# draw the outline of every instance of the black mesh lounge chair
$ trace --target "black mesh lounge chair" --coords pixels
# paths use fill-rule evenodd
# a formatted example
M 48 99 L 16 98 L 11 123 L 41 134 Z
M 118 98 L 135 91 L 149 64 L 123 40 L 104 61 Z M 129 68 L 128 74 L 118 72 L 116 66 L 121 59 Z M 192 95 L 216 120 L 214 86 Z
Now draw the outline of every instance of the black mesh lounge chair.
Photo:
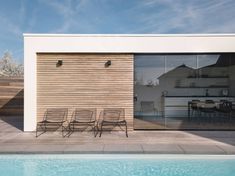
M 65 126 L 64 128 L 63 123 L 67 121 L 68 108 L 51 108 L 47 109 L 44 115 L 43 121 L 37 122 L 36 133 L 36 137 L 37 137 L 49 130 L 53 129 L 57 129 L 61 127 L 62 131 L 62 136 L 64 136 L 63 133 L 65 129 Z M 38 134 L 39 131 L 42 131 L 39 135 Z
M 71 118 L 71 120 L 69 124 L 69 128 L 70 132 L 68 135 L 68 137 L 73 133 L 77 126 L 78 127 L 80 128 L 77 129 L 81 129 L 80 127 L 84 127 L 86 128 L 90 126 L 90 128 L 91 126 L 94 133 L 95 138 L 97 134 L 96 119 L 96 109 L 94 108 L 88 108 L 86 109 L 76 108 Z
M 98 137 L 101 137 L 103 130 L 103 126 L 119 126 L 121 129 L 121 126 L 125 126 L 126 137 L 128 137 L 127 128 L 127 123 L 125 119 L 125 110 L 122 108 L 106 108 L 108 109 L 104 109 L 102 113 L 102 119 L 100 123 L 100 136 Z

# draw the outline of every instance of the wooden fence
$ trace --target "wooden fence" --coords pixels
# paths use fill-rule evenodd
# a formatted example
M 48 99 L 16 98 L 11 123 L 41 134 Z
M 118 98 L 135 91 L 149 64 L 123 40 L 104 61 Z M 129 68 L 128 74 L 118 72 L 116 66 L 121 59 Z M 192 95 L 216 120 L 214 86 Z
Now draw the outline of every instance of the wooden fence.
M 23 116 L 24 96 L 23 88 L 24 86 L 24 82 L 23 77 L 0 77 L 0 115 L 3 116 Z

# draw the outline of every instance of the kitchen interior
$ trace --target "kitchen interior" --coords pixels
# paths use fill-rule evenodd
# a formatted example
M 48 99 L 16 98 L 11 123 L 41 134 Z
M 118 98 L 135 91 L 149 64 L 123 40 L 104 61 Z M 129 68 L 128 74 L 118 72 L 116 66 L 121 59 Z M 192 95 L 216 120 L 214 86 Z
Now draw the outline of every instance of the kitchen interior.
M 134 58 L 135 60 L 134 71 L 134 116 L 135 114 L 134 125 L 134 129 L 177 129 L 200 130 L 235 130 L 235 124 L 234 109 L 235 101 L 235 54 L 231 53 L 217 53 L 215 54 L 136 54 Z

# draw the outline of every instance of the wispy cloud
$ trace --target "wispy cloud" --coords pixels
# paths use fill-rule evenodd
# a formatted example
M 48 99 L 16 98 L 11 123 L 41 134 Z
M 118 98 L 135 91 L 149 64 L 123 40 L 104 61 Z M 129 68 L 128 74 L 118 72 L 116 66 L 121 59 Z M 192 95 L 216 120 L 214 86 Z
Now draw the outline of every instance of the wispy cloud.
M 50 32 L 59 33 L 68 33 L 70 29 L 78 24 L 78 21 L 74 19 L 78 19 L 79 17 L 79 15 L 77 9 L 78 9 L 77 7 L 84 5 L 86 1 L 82 0 L 77 1 L 67 0 L 63 1 L 51 0 L 52 1 L 44 0 L 39 0 L 40 3 L 43 3 L 48 6 L 52 8 L 55 12 L 61 16 L 61 20 L 62 22 L 60 26 L 55 29 L 51 29 L 53 30 Z
M 234 25 L 235 13 L 233 9 L 235 8 L 235 3 L 231 0 L 212 0 L 208 1 L 200 0 L 196 1 L 178 0 L 142 0 L 144 1 L 137 0 L 132 2 L 130 7 L 128 5 L 128 1 L 118 1 L 123 4 L 117 12 L 118 7 L 116 7 L 117 1 L 112 1 L 102 0 L 97 1 L 95 0 L 91 2 L 86 0 L 67 0 L 63 1 L 51 0 L 37 0 L 53 9 L 60 17 L 61 24 L 48 32 L 61 33 L 67 33 L 77 31 L 84 31 L 85 27 L 89 31 L 94 32 L 99 31 L 100 27 L 106 23 L 110 23 L 105 26 L 115 26 L 115 28 L 110 27 L 111 32 L 103 29 L 107 33 L 118 33 L 116 32 L 125 33 L 193 33 L 216 32 L 231 32 L 235 31 Z M 134 24 L 125 24 L 128 18 Z M 88 13 L 88 18 L 84 19 L 87 14 L 81 13 L 85 11 Z M 112 12 L 105 7 L 108 7 L 117 13 Z M 118 20 L 119 23 L 116 25 L 114 20 Z M 100 12 L 104 10 L 104 14 Z
M 72 1 L 70 0 L 61 1 L 53 0 L 47 1 L 49 0 L 41 0 L 38 2 L 42 2 L 45 3 L 45 4 L 50 6 L 56 10 L 56 12 L 60 14 L 65 17 L 69 17 L 73 15 L 74 13 L 72 6 Z
M 22 0 L 20 1 L 19 14 L 19 19 L 20 23 L 23 23 L 26 17 L 26 2 L 27 4 L 26 0 Z
M 157 0 L 72 0 L 18 0 L 13 3 L 10 1 L 6 1 L 0 5 L 0 22 L 1 26 L 0 31 L 0 54 L 7 50 L 9 50 L 16 54 L 18 58 L 23 58 L 23 43 L 22 32 L 39 33 L 235 33 L 235 0 Z
M 11 35 L 18 36 L 23 33 L 22 32 L 22 31 L 20 27 L 18 26 L 20 25 L 18 25 L 13 22 L 8 18 L 4 16 L 0 16 L 0 23 L 4 31 L 11 34 Z
M 177 1 L 169 0 L 145 0 L 140 3 L 138 7 L 140 11 L 149 9 L 150 11 L 140 17 L 140 23 L 144 24 L 144 26 L 132 32 L 149 33 L 188 33 L 221 32 L 235 32 L 234 24 L 235 22 L 235 10 L 234 12 L 235 5 L 233 1 L 229 0 L 219 1 L 220 0 L 204 1 L 189 1 L 181 0 Z M 154 11 L 153 9 L 157 9 Z

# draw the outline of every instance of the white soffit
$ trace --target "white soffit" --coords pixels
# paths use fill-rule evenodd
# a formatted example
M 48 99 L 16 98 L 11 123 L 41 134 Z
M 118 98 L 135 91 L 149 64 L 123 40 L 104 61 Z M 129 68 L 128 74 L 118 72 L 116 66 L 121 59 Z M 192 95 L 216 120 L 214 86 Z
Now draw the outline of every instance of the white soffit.
M 66 52 L 89 53 L 186 53 L 203 52 L 201 53 L 210 52 L 235 52 L 235 34 L 163 34 L 159 35 L 155 34 L 24 34 L 25 43 L 27 48 L 36 52 Z

